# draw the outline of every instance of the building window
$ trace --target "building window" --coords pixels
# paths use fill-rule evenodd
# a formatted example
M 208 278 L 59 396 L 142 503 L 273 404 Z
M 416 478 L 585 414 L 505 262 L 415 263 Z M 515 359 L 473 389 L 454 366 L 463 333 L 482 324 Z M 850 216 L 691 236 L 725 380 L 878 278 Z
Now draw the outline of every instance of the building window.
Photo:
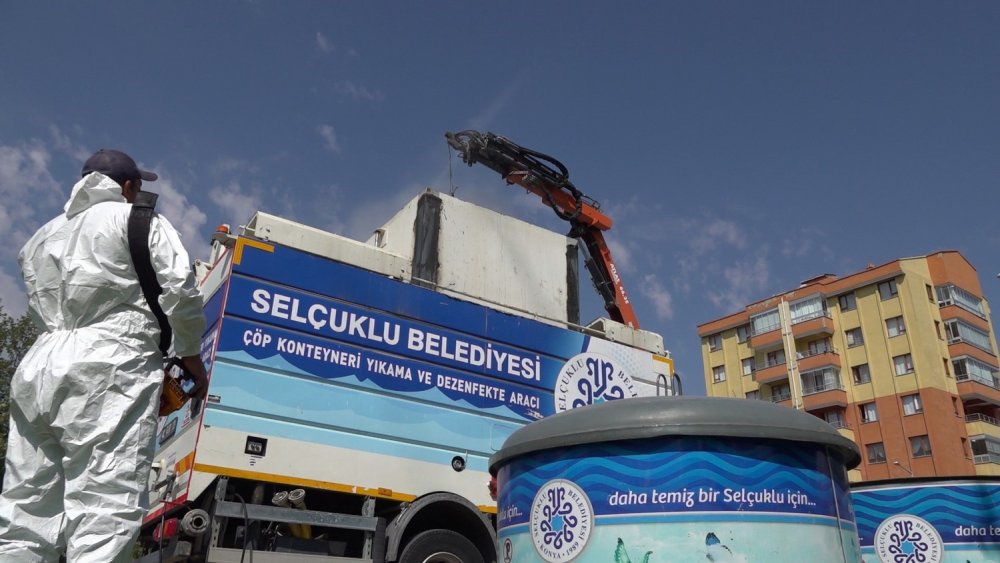
M 868 464 L 875 464 L 886 463 L 886 457 L 883 442 L 877 442 L 866 446 Z
M 767 352 L 765 358 L 765 367 L 772 367 L 778 365 L 784 364 L 786 361 L 783 349 L 782 350 Z
M 713 368 L 713 381 L 716 383 L 722 382 L 726 380 L 726 376 L 724 366 L 717 366 Z
M 838 303 L 841 311 L 848 311 L 856 309 L 856 297 L 854 292 L 853 292 L 838 296 Z
M 758 335 L 778 329 L 780 326 L 780 319 L 778 309 L 773 310 L 757 315 L 751 317 L 751 331 L 752 335 Z
M 904 415 L 914 415 L 923 412 L 922 406 L 919 394 L 913 394 L 901 397 L 902 401 Z
M 985 312 L 980 298 L 971 293 L 951 284 L 937 287 L 938 306 L 942 307 L 950 305 L 956 305 L 982 318 L 986 318 Z
M 823 415 L 824 420 L 828 423 L 837 428 L 848 428 L 845 418 L 843 409 L 834 409 L 825 412 Z
M 935 294 L 933 289 L 930 284 L 925 284 L 926 291 L 928 299 L 931 303 L 935 303 Z
M 783 384 L 776 385 L 772 387 L 772 402 L 779 402 L 791 399 L 791 394 L 790 387 L 788 383 L 781 383 Z
M 860 327 L 856 328 L 845 331 L 845 335 L 848 347 L 853 347 L 862 345 L 864 341 L 861 329 Z
M 993 354 L 993 350 L 988 333 L 957 319 L 945 321 L 945 328 L 948 339 L 948 344 L 952 344 L 960 342 L 968 343 L 981 349 Z
M 902 315 L 885 320 L 888 334 L 890 338 L 905 334 L 906 330 Z
M 865 363 L 851 368 L 854 383 L 858 385 L 868 383 L 871 381 L 869 366 Z
M 709 351 L 716 351 L 720 349 L 722 345 L 722 340 L 720 334 L 714 334 L 707 337 L 709 347 Z
M 754 371 L 754 359 L 752 358 L 742 359 L 742 372 L 744 376 L 751 375 Z
M 911 450 L 913 454 L 913 457 L 925 457 L 931 455 L 931 447 L 928 435 L 910 437 Z
M 975 464 L 988 463 L 1000 463 L 1000 441 L 988 436 L 979 435 L 970 437 L 970 443 L 974 461 Z
M 801 374 L 802 388 L 803 395 L 818 393 L 834 389 L 842 389 L 842 385 L 839 378 L 838 370 L 830 368 L 823 368 L 825 369 L 815 370 Z
M 943 368 L 945 375 L 949 377 L 951 376 L 950 367 L 950 366 L 948 358 L 942 358 L 943 364 Z
M 758 400 L 759 398 L 759 391 L 757 390 L 753 390 L 755 391 L 750 391 L 745 393 L 745 398 L 748 400 Z
M 896 375 L 902 375 L 913 372 L 914 368 L 912 362 L 912 358 L 910 354 L 902 354 L 904 355 L 895 356 L 893 359 Z
M 863 423 L 867 423 L 874 422 L 878 420 L 876 405 L 874 402 L 871 402 L 859 405 L 859 411 L 862 424 Z
M 810 341 L 807 346 L 807 353 L 804 357 L 808 357 L 830 352 L 833 350 L 829 338 L 825 338 L 823 339 Z
M 826 309 L 826 302 L 824 298 L 820 296 L 816 296 L 790 304 L 790 317 L 793 324 L 816 318 L 827 314 Z
M 971 380 L 1000 390 L 1000 379 L 997 368 L 989 365 L 970 357 L 960 357 L 953 360 L 952 363 L 957 381 L 964 381 Z
M 936 333 L 939 339 L 943 341 L 944 337 L 941 330 L 941 322 L 936 320 L 934 321 Z
M 895 279 L 892 279 L 878 284 L 878 289 L 881 300 L 887 300 L 897 295 L 898 291 Z
M 748 341 L 750 334 L 750 325 L 744 325 L 737 327 L 737 338 L 739 343 L 744 343 Z

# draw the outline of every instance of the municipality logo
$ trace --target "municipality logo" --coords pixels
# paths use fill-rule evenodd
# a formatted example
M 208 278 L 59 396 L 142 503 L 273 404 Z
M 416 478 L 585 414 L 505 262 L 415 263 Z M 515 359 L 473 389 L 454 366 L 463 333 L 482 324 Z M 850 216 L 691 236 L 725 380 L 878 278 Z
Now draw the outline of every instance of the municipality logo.
M 594 519 L 592 506 L 586 494 L 571 481 L 556 479 L 547 483 L 536 493 L 531 510 L 531 533 L 535 549 L 544 560 L 550 563 L 562 563 L 570 561 L 582 553 L 590 539 Z
M 882 563 L 940 563 L 943 559 L 943 550 L 941 537 L 935 528 L 928 522 L 918 517 L 906 514 L 899 514 L 884 520 L 879 526 L 875 534 L 875 547 L 876 553 Z
M 595 353 L 587 352 L 576 355 L 566 362 L 559 374 L 555 390 L 555 400 L 556 412 L 562 412 L 583 406 L 602 403 L 606 401 L 638 396 L 638 392 L 631 376 L 608 357 Z

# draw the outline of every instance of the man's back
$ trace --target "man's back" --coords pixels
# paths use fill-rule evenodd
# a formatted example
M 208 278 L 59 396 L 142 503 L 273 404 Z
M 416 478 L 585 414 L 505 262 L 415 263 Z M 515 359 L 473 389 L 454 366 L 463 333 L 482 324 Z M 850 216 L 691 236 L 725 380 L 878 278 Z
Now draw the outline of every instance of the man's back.
M 163 364 L 158 345 L 159 327 L 143 296 L 128 246 L 127 227 L 132 202 L 144 180 L 156 180 L 156 174 L 138 170 L 132 158 L 117 151 L 100 151 L 85 164 L 82 178 L 74 187 L 62 214 L 41 228 L 24 247 L 19 255 L 32 318 L 43 330 L 13 376 L 11 386 L 11 422 L 4 487 L 0 500 L 0 561 L 50 561 L 64 553 L 67 559 L 78 563 L 131 561 L 131 543 L 136 537 L 147 500 L 145 488 L 150 469 Z M 198 356 L 204 324 L 199 293 L 185 251 L 175 230 L 164 218 L 153 217 L 148 238 L 150 262 L 163 291 L 159 302 L 173 330 L 175 352 L 200 372 L 204 388 L 205 372 Z M 88 171 L 92 163 L 110 166 L 125 176 L 100 167 Z
M 130 324 L 139 323 L 151 332 L 156 322 L 146 309 L 128 249 L 126 227 L 131 206 L 125 202 L 103 201 L 91 205 L 71 217 L 60 215 L 41 228 L 25 245 L 19 257 L 28 293 L 29 308 L 34 319 L 48 331 L 74 329 L 93 326 L 110 321 L 113 326 L 120 326 L 123 320 L 112 317 L 124 315 L 131 317 Z

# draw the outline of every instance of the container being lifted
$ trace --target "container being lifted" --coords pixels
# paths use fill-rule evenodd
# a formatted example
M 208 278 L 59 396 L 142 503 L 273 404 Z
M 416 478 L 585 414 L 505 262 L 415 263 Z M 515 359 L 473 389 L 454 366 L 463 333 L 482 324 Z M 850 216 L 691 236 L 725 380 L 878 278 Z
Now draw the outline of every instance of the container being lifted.
M 415 198 L 364 243 L 260 212 L 237 234 L 217 233 L 209 261 L 196 264 L 209 323 L 201 352 L 211 375 L 206 405 L 190 405 L 161 420 L 150 490 L 154 502 L 144 527 L 144 561 L 275 562 L 310 561 L 496 561 L 496 504 L 489 486 L 488 460 L 515 430 L 534 420 L 579 406 L 632 397 L 673 394 L 673 363 L 659 336 L 606 319 L 596 324 L 606 332 L 579 326 L 576 240 L 429 190 Z

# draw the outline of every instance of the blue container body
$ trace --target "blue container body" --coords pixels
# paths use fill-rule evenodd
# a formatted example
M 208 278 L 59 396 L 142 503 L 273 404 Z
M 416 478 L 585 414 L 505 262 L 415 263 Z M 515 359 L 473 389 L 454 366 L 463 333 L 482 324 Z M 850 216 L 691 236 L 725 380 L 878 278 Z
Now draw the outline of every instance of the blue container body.
M 909 481 L 856 485 L 850 494 L 856 510 L 859 538 L 866 563 L 971 563 L 1000 562 L 1000 479 L 965 479 L 957 478 L 918 482 Z
M 700 436 L 664 436 L 650 439 L 591 443 L 536 451 L 507 460 L 498 467 L 498 527 L 499 559 L 504 562 L 675 562 L 858 563 L 861 559 L 845 464 L 826 445 L 778 440 Z

